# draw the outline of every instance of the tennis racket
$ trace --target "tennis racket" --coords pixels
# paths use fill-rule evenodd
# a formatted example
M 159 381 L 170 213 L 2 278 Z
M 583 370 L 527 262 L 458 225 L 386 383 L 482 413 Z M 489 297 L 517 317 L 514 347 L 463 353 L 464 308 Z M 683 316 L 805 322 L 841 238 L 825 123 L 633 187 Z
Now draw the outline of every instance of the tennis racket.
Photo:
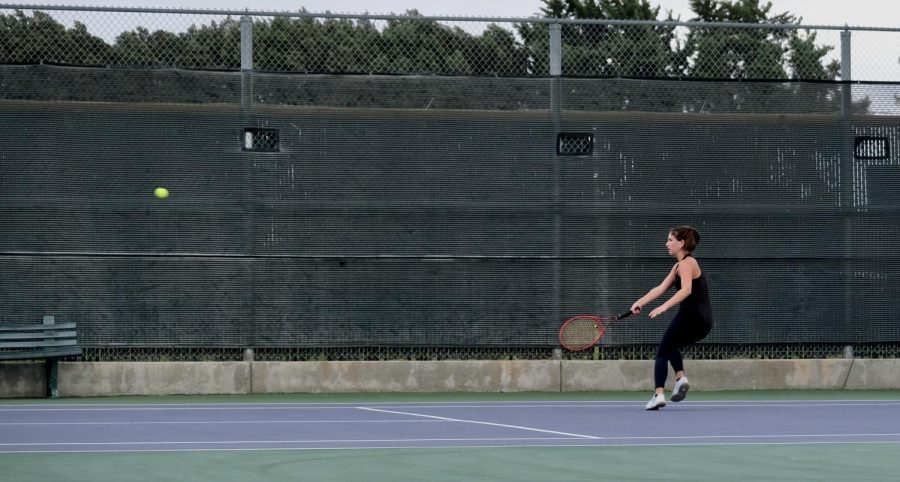
M 633 314 L 630 310 L 617 316 L 602 317 L 590 315 L 581 315 L 575 316 L 567 320 L 562 326 L 559 331 L 559 340 L 561 345 L 565 348 L 571 351 L 581 351 L 590 348 L 600 341 L 607 327 L 614 322 L 632 315 Z

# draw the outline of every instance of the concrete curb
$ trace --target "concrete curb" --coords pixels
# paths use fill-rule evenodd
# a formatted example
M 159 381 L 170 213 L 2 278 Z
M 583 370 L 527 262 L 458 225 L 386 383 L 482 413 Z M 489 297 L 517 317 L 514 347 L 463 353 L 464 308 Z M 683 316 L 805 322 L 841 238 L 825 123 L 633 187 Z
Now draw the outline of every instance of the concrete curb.
M 338 361 L 301 362 L 60 362 L 59 392 L 62 397 L 81 397 L 131 395 L 289 393 L 413 392 L 520 392 L 640 391 L 652 389 L 653 361 L 506 360 L 502 361 L 402 361 L 360 362 Z M 900 389 L 900 359 L 811 359 L 807 360 L 687 360 L 686 365 L 694 389 L 708 391 L 762 389 Z M 45 395 L 44 363 L 37 362 L 0 363 L 0 398 L 39 398 Z M 670 388 L 674 378 L 670 376 L 668 382 Z
M 686 371 L 695 389 L 708 390 L 789 389 L 819 389 L 868 388 L 864 382 L 847 388 L 848 374 L 852 361 L 848 359 L 810 359 L 806 360 L 712 360 L 686 361 Z M 652 390 L 653 361 L 562 361 L 562 391 L 621 391 Z M 880 387 L 900 387 L 900 378 L 880 377 Z M 671 388 L 674 383 L 674 377 L 670 367 L 667 388 Z M 880 374 L 885 367 L 872 365 L 872 372 Z

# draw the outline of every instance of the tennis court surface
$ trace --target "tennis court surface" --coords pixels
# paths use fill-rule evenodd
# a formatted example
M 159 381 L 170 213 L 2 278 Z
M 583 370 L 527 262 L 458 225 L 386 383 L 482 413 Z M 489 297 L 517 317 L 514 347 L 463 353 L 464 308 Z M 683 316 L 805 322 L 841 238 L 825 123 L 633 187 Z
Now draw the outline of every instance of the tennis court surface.
M 761 480 L 768 469 L 776 471 L 767 477 L 797 480 L 834 480 L 852 472 L 857 480 L 875 479 L 900 470 L 900 391 L 869 392 L 795 392 L 692 393 L 689 399 L 656 412 L 643 411 L 644 394 L 513 394 L 390 396 L 207 397 L 145 398 L 45 401 L 6 401 L 0 404 L 0 465 L 13 480 L 170 480 L 166 474 L 178 467 L 181 480 L 438 480 L 583 480 L 653 478 L 653 470 L 669 471 L 658 479 L 679 480 Z

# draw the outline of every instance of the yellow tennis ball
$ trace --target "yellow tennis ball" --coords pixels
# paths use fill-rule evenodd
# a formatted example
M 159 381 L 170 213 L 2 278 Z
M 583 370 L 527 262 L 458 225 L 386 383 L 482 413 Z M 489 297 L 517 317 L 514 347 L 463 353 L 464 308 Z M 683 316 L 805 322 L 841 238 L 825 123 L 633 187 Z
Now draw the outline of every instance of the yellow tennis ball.
M 164 199 L 168 197 L 169 196 L 169 192 L 166 188 L 162 187 L 157 187 L 154 192 L 155 196 L 160 199 Z

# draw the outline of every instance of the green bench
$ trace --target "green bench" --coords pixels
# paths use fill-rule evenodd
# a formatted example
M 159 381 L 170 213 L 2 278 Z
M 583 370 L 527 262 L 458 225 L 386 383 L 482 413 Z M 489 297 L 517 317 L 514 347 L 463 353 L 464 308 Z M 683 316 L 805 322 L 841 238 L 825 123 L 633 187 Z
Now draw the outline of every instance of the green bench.
M 47 387 L 47 397 L 58 398 L 58 362 L 60 358 L 82 355 L 82 350 L 78 345 L 77 338 L 76 323 L 72 322 L 56 323 L 53 316 L 45 316 L 42 324 L 36 323 L 31 324 L 17 323 L 0 323 L 0 361 L 13 360 L 32 360 L 41 359 L 45 360 L 45 364 Z

